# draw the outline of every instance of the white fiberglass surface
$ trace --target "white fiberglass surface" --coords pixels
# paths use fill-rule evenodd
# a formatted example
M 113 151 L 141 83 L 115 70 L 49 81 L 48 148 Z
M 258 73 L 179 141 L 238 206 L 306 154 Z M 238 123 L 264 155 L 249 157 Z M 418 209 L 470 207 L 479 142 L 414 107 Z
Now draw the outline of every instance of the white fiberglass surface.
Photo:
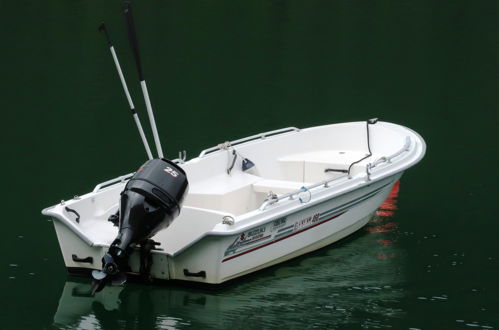
M 352 163 L 366 156 L 368 151 L 366 126 L 365 122 L 358 122 L 315 127 L 242 144 L 234 148 L 238 154 L 232 171 L 228 175 L 227 170 L 233 158 L 232 152 L 224 150 L 209 154 L 202 158 L 195 158 L 181 165 L 186 171 L 189 181 L 189 191 L 184 206 L 221 211 L 234 215 L 244 214 L 260 207 L 269 193 L 282 194 L 297 190 L 304 186 L 343 175 Z M 365 172 L 365 165 L 383 156 L 394 153 L 403 146 L 408 130 L 401 126 L 384 123 L 370 125 L 370 144 L 373 155 L 352 167 L 350 173 L 354 175 Z M 119 192 L 123 189 L 124 183 L 103 189 L 94 196 L 73 202 L 80 210 L 82 218 L 97 220 L 105 220 L 118 208 Z M 256 165 L 248 172 L 242 172 L 242 158 L 248 158 Z
M 228 212 L 235 215 L 241 215 L 259 207 L 269 192 L 281 194 L 297 190 L 304 186 L 344 175 L 351 164 L 365 157 L 368 153 L 366 122 L 359 122 L 316 127 L 250 142 L 234 147 L 238 154 L 232 171 L 228 175 L 227 170 L 233 158 L 232 150 L 215 152 L 202 158 L 196 158 L 183 165 L 189 178 L 190 190 L 184 205 Z M 350 174 L 364 173 L 366 164 L 394 152 L 403 146 L 406 136 L 382 123 L 370 126 L 370 143 L 372 156 L 352 166 Z M 256 166 L 247 173 L 242 171 L 242 158 L 249 158 Z
M 195 227 L 204 233 L 222 221 L 223 216 L 228 215 L 236 217 L 258 209 L 265 200 L 270 192 L 279 195 L 295 191 L 305 186 L 343 175 L 352 163 L 366 156 L 368 151 L 366 126 L 365 122 L 315 127 L 242 144 L 235 147 L 238 156 L 231 172 L 227 174 L 227 169 L 232 160 L 232 151 L 223 150 L 209 154 L 201 158 L 195 158 L 181 165 L 186 170 L 190 186 L 181 215 L 174 223 L 173 227 L 158 234 L 160 242 L 169 233 L 185 231 L 189 233 L 188 227 Z M 118 209 L 120 193 L 123 189 L 126 181 L 83 196 L 77 200 L 68 201 L 65 205 L 78 211 L 81 217 L 80 222 L 76 224 L 74 214 L 59 205 L 49 211 L 66 222 L 72 222 L 92 241 L 106 244 L 114 235 L 116 228 L 106 219 Z M 365 175 L 366 164 L 399 151 L 409 134 L 418 140 L 417 134 L 401 126 L 387 123 L 370 124 L 370 144 L 373 155 L 352 167 L 351 174 L 354 178 L 358 174 Z M 249 158 L 256 165 L 246 173 L 242 171 L 242 158 Z M 390 163 L 391 170 L 398 167 L 402 170 L 402 164 Z M 179 235 L 180 242 L 176 245 L 181 245 L 185 235 Z M 168 237 L 169 242 L 175 240 L 175 237 Z M 421 139 L 422 148 L 424 144 Z

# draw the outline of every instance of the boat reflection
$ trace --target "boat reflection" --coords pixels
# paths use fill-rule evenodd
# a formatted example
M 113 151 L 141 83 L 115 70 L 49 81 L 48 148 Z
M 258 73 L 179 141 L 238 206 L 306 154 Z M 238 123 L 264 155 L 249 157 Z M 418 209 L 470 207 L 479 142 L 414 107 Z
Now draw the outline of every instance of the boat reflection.
M 207 328 L 258 328 L 281 327 L 301 328 L 312 325 L 319 328 L 352 325 L 367 327 L 387 326 L 391 319 L 405 315 L 398 302 L 403 295 L 403 277 L 399 270 L 404 259 L 402 252 L 397 248 L 397 226 L 392 217 L 395 209 L 399 185 L 397 184 L 386 202 L 380 208 L 364 231 L 360 231 L 336 244 L 304 256 L 239 279 L 215 290 L 176 286 L 152 286 L 130 283 L 123 287 L 108 287 L 94 296 L 89 296 L 90 288 L 89 280 L 72 278 L 65 283 L 52 326 L 59 329 L 75 328 L 80 329 L 179 329 L 193 326 Z

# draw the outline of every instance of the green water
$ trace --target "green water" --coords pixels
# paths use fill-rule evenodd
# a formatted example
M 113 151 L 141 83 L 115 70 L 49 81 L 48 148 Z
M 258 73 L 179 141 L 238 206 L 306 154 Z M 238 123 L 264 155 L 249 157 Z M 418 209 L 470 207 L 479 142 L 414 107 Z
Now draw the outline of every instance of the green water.
M 166 155 L 175 159 L 179 150 L 187 149 L 189 158 L 220 142 L 287 126 L 305 127 L 377 117 L 413 128 L 424 137 L 429 147 L 425 159 L 402 178 L 394 216 L 378 216 L 366 228 L 339 243 L 306 256 L 251 275 L 218 290 L 132 284 L 106 291 L 94 298 L 77 297 L 88 287 L 88 281 L 67 276 L 51 222 L 40 214 L 42 208 L 91 190 L 98 183 L 131 171 L 146 159 L 109 53 L 97 26 L 103 20 L 107 22 L 140 115 L 145 121 L 145 112 L 124 29 L 119 1 L 0 1 L 1 78 L 0 82 L 2 205 L 0 280 L 0 329 L 90 329 L 265 328 L 302 329 L 389 328 L 402 329 L 499 328 L 499 263 L 497 207 L 497 140 L 498 115 L 499 3 L 495 1 L 189 1 L 157 0 L 133 4 L 145 73 Z

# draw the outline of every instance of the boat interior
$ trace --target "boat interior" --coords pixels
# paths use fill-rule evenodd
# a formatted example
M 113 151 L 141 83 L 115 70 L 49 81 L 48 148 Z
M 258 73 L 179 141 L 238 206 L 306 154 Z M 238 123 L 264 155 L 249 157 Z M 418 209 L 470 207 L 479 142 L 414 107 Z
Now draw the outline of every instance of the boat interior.
M 260 169 L 261 158 L 255 155 L 249 159 L 255 164 L 254 169 L 245 172 L 241 170 L 242 166 L 242 157 L 237 157 L 234 168 L 229 175 L 226 171 L 227 165 L 221 167 L 224 171 L 216 175 L 212 175 L 200 181 L 192 182 L 184 206 L 189 206 L 206 209 L 210 209 L 227 212 L 237 216 L 259 208 L 271 192 L 279 195 L 289 193 L 311 184 L 330 179 L 347 175 L 350 164 L 366 156 L 366 152 L 349 151 L 325 150 L 321 151 L 294 154 L 276 158 L 266 166 L 271 166 L 276 170 L 269 173 L 264 168 Z M 358 163 L 352 167 L 350 174 L 354 175 L 361 170 L 365 171 L 365 164 Z M 221 155 L 226 163 L 234 156 L 227 151 Z
M 365 173 L 367 163 L 393 152 L 393 150 L 383 150 L 383 146 L 375 146 L 380 139 L 378 130 L 385 135 L 390 135 L 390 131 L 384 132 L 371 125 L 371 147 L 372 155 L 368 158 L 369 152 L 367 142 L 366 127 L 365 123 L 350 123 L 346 124 L 324 126 L 280 135 L 267 139 L 261 139 L 206 155 L 204 158 L 191 160 L 183 166 L 189 178 L 190 185 L 189 192 L 184 205 L 199 208 L 227 212 L 236 216 L 244 214 L 260 207 L 270 192 L 279 195 L 296 191 L 305 186 L 343 176 L 354 176 L 359 173 Z M 243 158 L 251 160 L 255 165 L 251 170 L 243 171 Z M 229 175 L 227 171 L 234 159 L 233 149 L 238 153 L 233 167 Z M 403 144 L 403 138 L 398 136 L 399 141 Z
M 366 159 L 368 152 L 365 122 L 323 126 L 276 135 L 268 138 L 259 139 L 228 147 L 190 160 L 180 165 L 185 169 L 189 182 L 189 189 L 180 216 L 169 226 L 190 236 L 200 235 L 219 223 L 224 215 L 236 217 L 260 208 L 270 192 L 278 195 L 296 191 L 305 186 L 326 180 L 346 175 L 349 168 L 351 177 L 365 171 L 366 164 L 385 155 L 390 155 L 398 148 L 403 147 L 403 138 L 398 134 L 380 125 L 371 125 L 370 142 L 372 155 Z M 95 243 L 107 245 L 114 237 L 117 229 L 106 219 L 118 209 L 119 196 L 126 182 L 122 182 L 70 201 L 70 207 L 78 210 L 80 217 L 78 227 Z M 172 248 L 178 248 L 183 244 L 179 241 L 183 235 L 174 235 L 170 229 L 158 232 L 158 238 L 167 240 Z M 246 157 L 255 165 L 247 171 L 243 171 L 242 164 Z M 68 219 L 74 219 L 75 215 L 66 209 L 62 212 Z M 381 143 L 389 138 L 391 143 Z M 228 171 L 232 164 L 232 171 Z M 234 162 L 234 149 L 236 156 Z

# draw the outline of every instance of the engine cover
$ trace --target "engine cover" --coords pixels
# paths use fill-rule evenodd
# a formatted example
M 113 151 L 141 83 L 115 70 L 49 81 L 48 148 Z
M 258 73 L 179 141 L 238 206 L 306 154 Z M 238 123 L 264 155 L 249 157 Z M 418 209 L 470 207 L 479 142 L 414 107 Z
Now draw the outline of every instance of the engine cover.
M 188 181 L 184 170 L 174 163 L 165 159 L 154 159 L 148 161 L 140 167 L 126 185 L 121 194 L 119 213 L 119 232 L 103 259 L 103 272 L 108 275 L 115 275 L 120 272 L 128 270 L 128 258 L 133 247 L 137 244 L 141 244 L 154 235 L 160 230 L 166 228 L 179 214 L 185 196 L 188 190 Z
M 143 239 L 149 238 L 162 229 L 167 227 L 179 214 L 183 201 L 188 189 L 188 181 L 186 176 L 184 170 L 171 161 L 163 159 L 154 159 L 148 161 L 138 169 L 134 176 L 130 179 L 121 195 L 120 208 L 120 230 L 127 228 L 134 228 L 137 236 Z

